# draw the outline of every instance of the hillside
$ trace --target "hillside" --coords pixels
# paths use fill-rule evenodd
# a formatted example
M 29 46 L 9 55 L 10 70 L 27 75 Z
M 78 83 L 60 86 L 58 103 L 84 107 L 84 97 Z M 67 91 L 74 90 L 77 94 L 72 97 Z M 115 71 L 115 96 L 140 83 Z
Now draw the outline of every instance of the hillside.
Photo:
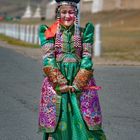
M 102 51 L 102 57 L 106 59 L 106 60 L 125 61 L 123 60 L 136 61 L 140 62 L 140 10 L 119 10 L 117 11 L 105 12 L 97 14 L 92 14 L 88 13 L 81 16 L 81 24 L 83 25 L 88 21 L 92 21 L 94 24 L 101 23 L 101 29 Z
M 116 26 L 123 25 L 130 27 L 132 26 L 136 27 L 140 27 L 140 10 L 112 10 L 114 11 L 101 12 L 96 14 L 86 13 L 82 13 L 81 16 L 81 22 L 83 25 L 87 22 L 85 21 L 90 21 L 96 24 L 97 23 L 101 23 L 107 26 L 111 24 L 111 25 Z
M 81 26 L 85 27 L 85 24 L 89 21 L 93 22 L 94 24 L 101 23 L 101 34 L 102 58 L 106 60 L 106 61 L 110 60 L 117 61 L 127 61 L 140 62 L 140 10 L 115 10 L 117 11 L 100 12 L 102 13 L 95 14 L 87 13 L 81 14 Z M 35 20 L 31 19 L 33 20 L 17 21 L 11 21 L 11 23 L 14 22 L 21 24 L 41 24 L 45 23 L 49 26 L 55 21 L 47 21 L 49 20 L 43 21 Z
M 10 16 L 22 16 L 27 6 L 27 5 L 29 2 L 30 1 L 30 3 L 33 13 L 36 8 L 38 4 L 40 5 L 42 13 L 42 15 L 45 15 L 46 9 L 46 4 L 52 0 L 30 0 L 25 1 L 19 0 L 0 0 L 0 15 L 4 15 L 6 14 Z M 140 1 L 138 0 L 133 0 L 133 2 L 130 0 L 102 0 L 104 1 L 103 6 L 103 10 L 107 11 L 109 10 L 113 10 L 117 8 L 130 10 L 132 9 L 132 5 L 134 5 L 135 8 L 140 9 L 137 7 L 140 7 L 139 4 L 140 6 Z M 85 5 L 82 7 L 84 8 L 80 10 L 83 11 L 85 10 L 83 9 L 91 9 L 92 5 L 92 1 L 90 1 L 90 3 L 83 0 L 81 0 L 82 5 Z M 92 10 L 88 10 L 86 11 L 90 11 Z
M 28 1 L 16 0 L 10 0 L 12 1 L 6 0 L 0 0 L 0 15 L 16 16 L 22 16 L 25 11 L 26 7 L 27 7 Z M 33 12 L 39 3 L 42 9 L 42 14 L 44 14 L 43 11 L 45 11 L 47 0 L 30 0 L 30 4 Z

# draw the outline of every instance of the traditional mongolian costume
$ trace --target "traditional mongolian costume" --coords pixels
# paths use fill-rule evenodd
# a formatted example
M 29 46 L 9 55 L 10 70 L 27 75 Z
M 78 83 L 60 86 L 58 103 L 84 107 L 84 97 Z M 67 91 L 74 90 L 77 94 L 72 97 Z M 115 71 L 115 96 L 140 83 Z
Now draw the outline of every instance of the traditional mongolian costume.
M 104 133 L 101 127 L 102 121 L 101 111 L 97 91 L 97 89 L 92 87 L 96 87 L 95 82 L 93 75 L 93 71 L 92 52 L 94 40 L 94 27 L 92 23 L 87 23 L 85 28 L 78 27 L 77 19 L 74 24 L 67 28 L 60 23 L 60 20 L 58 16 L 57 22 L 50 27 L 46 25 L 41 25 L 40 28 L 39 33 L 42 51 L 43 51 L 43 69 L 46 76 L 45 77 L 42 86 L 41 98 L 40 102 L 39 115 L 39 130 L 44 133 L 44 140 L 48 140 L 48 136 L 52 136 L 52 140 L 106 140 Z M 75 88 L 75 92 L 71 92 L 61 93 L 59 89 L 65 85 L 70 85 Z M 76 4 L 80 1 L 78 0 L 76 1 L 57 1 L 58 3 L 57 9 L 59 12 L 59 7 L 65 4 L 69 4 L 76 7 Z

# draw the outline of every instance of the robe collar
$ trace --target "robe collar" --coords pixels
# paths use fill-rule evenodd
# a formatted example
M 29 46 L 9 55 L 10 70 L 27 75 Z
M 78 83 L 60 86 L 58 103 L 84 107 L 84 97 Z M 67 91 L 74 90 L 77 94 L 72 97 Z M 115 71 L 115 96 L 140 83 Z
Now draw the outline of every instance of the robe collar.
M 57 28 L 59 24 L 59 22 L 56 22 L 50 26 L 45 32 L 45 35 L 47 39 L 49 39 L 55 37 L 57 30 Z M 73 34 L 74 30 L 74 24 L 70 25 L 72 26 L 67 27 L 63 25 L 60 23 L 60 30 L 61 32 L 65 31 L 72 32 Z

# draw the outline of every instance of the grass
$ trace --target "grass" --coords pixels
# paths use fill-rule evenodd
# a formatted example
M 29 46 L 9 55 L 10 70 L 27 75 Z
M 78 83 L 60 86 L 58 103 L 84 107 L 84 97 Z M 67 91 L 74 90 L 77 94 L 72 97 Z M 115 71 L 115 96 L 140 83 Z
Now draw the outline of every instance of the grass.
M 85 21 L 90 21 L 96 24 L 97 23 L 101 23 L 101 31 L 102 51 L 102 56 L 100 57 L 112 60 L 118 60 L 122 61 L 126 60 L 131 61 L 135 61 L 140 62 L 140 10 L 130 10 L 128 11 L 119 11 L 105 12 L 93 15 L 89 13 L 88 14 L 84 14 L 82 15 L 81 24 L 83 25 L 87 22 Z
M 100 57 L 113 60 L 119 60 L 123 61 L 125 60 L 132 61 L 136 61 L 140 62 L 140 10 L 130 10 L 128 11 L 115 11 L 98 13 L 98 14 L 85 13 L 81 15 L 81 26 L 85 26 L 86 22 L 89 21 L 93 22 L 94 24 L 101 23 L 101 31 L 102 51 L 102 56 Z M 2 38 L 9 41 L 8 42 L 8 43 L 13 44 L 13 43 L 18 45 L 32 47 L 34 48 L 39 46 L 37 46 L 32 44 L 25 43 L 18 40 L 8 38 L 3 36 Z M 38 21 L 22 21 L 22 23 L 27 24 L 40 24 L 45 23 L 50 26 L 53 21 L 42 21 L 44 22 Z M 0 40 L 1 38 L 2 35 L 0 35 Z
M 136 27 L 130 30 L 130 28 L 126 27 L 108 27 L 104 28 L 103 27 L 102 34 L 102 42 L 103 52 L 102 57 L 105 57 L 109 59 L 127 60 L 132 61 L 139 61 L 140 63 L 140 29 Z
M 7 42 L 9 44 L 19 46 L 31 48 L 39 48 L 39 45 L 34 44 L 30 43 L 27 43 L 23 41 L 9 37 L 6 36 L 2 34 L 0 34 L 0 40 L 3 41 Z

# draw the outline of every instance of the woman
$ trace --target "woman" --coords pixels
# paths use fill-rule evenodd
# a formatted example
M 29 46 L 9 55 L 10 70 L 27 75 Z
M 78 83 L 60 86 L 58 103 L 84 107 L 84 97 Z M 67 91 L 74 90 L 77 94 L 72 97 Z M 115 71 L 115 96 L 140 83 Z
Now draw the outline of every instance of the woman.
M 94 28 L 92 24 L 88 23 L 84 29 L 77 26 L 77 15 L 78 11 L 77 8 L 77 4 L 80 0 L 72 1 L 63 1 L 57 0 L 57 8 L 56 12 L 57 16 L 57 21 L 50 28 L 45 25 L 41 25 L 39 33 L 43 55 L 43 70 L 46 75 L 42 85 L 42 91 L 40 104 L 39 117 L 39 130 L 44 132 L 44 140 L 47 140 L 49 136 L 54 140 L 104 140 L 106 139 L 101 127 L 102 120 L 100 106 L 94 79 L 93 76 L 92 50 L 93 46 Z

